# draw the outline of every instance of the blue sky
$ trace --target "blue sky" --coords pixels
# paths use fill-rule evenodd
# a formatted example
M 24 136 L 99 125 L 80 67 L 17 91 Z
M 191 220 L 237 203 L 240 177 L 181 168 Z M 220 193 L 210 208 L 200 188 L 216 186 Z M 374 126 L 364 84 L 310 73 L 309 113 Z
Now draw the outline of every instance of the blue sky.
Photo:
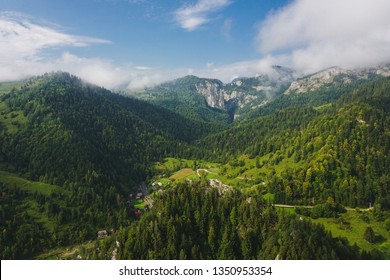
M 229 0 L 203 1 L 217 3 L 215 8 L 206 8 L 199 14 L 209 21 L 190 29 L 182 28 L 176 16 L 177 11 L 184 8 L 193 6 L 202 1 L 145 0 L 8 0 L 0 0 L 0 6 L 1 10 L 18 12 L 59 25 L 60 29 L 70 34 L 87 36 L 112 41 L 109 46 L 96 46 L 86 49 L 71 50 L 77 54 L 109 58 L 119 62 L 127 61 L 157 67 L 201 67 L 209 63 L 224 64 L 246 59 L 258 58 L 253 41 L 256 31 L 256 24 L 263 19 L 270 10 L 277 8 L 287 1 L 263 0 Z
M 227 82 L 239 76 L 252 76 L 265 72 L 273 63 L 295 68 L 302 72 L 314 71 L 330 66 L 355 67 L 371 65 L 390 61 L 390 21 L 387 13 L 390 9 L 389 1 L 383 0 L 188 0 L 14 0 L 0 0 L 0 81 L 18 79 L 55 70 L 69 71 L 87 80 L 109 88 L 124 87 L 136 88 L 151 85 L 188 74 L 217 78 Z

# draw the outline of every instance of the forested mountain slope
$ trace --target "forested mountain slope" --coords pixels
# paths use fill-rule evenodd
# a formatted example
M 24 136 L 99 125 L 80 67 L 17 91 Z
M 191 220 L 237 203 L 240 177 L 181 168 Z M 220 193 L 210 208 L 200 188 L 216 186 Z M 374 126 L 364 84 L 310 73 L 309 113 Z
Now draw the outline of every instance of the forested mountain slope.
M 152 104 L 168 109 L 181 115 L 187 118 L 203 122 L 206 125 L 223 124 L 225 125 L 229 123 L 229 117 L 228 112 L 224 110 L 225 107 L 223 98 L 220 94 L 219 91 L 222 86 L 222 81 L 211 79 L 203 79 L 193 76 L 187 76 L 141 91 L 131 91 L 126 93 L 136 98 L 150 102 Z M 200 93 L 204 91 L 204 96 Z
M 1 259 L 31 258 L 44 251 L 60 246 L 67 246 L 96 238 L 96 232 L 103 228 L 116 228 L 128 226 L 135 217 L 132 211 L 126 205 L 126 197 L 130 191 L 136 191 L 139 182 L 147 176 L 149 164 L 153 161 L 168 155 L 174 155 L 188 148 L 188 143 L 208 133 L 209 128 L 191 120 L 187 120 L 171 112 L 140 101 L 114 94 L 104 89 L 85 83 L 79 79 L 66 73 L 55 73 L 33 78 L 23 83 L 3 84 L 0 88 L 0 110 L 0 200 L 1 230 L 0 235 Z
M 286 90 L 273 101 L 266 104 L 257 110 L 251 110 L 245 117 L 243 121 L 249 120 L 272 113 L 278 110 L 284 109 L 293 106 L 311 106 L 316 107 L 336 101 L 342 96 L 349 93 L 356 88 L 367 83 L 382 79 L 390 76 L 389 66 L 384 65 L 382 66 L 350 70 L 334 67 L 320 71 L 316 73 L 295 79 Z
M 308 203 L 312 201 L 324 201 L 329 196 L 335 197 L 336 201 L 345 205 L 367 207 L 369 203 L 377 202 L 388 209 L 390 205 L 389 187 L 390 183 L 390 158 L 388 157 L 390 149 L 390 119 L 389 115 L 390 99 L 390 81 L 386 78 L 357 87 L 334 102 L 318 107 L 308 105 L 290 106 L 243 124 L 239 124 L 232 128 L 199 141 L 198 145 L 203 152 L 202 157 L 226 162 L 246 153 L 251 158 L 259 158 L 259 165 L 275 166 L 280 162 L 288 158 L 292 159 L 295 164 L 285 167 L 281 176 L 268 176 L 269 182 L 268 186 L 270 192 L 275 194 L 278 202 Z M 264 155 L 269 155 L 267 160 L 260 160 Z
M 0 159 L 3 168 L 25 175 L 29 178 L 61 185 L 66 181 L 77 182 L 90 185 L 128 183 L 143 179 L 148 162 L 158 159 L 164 155 L 177 153 L 190 142 L 210 132 L 210 128 L 192 120 L 186 119 L 176 114 L 141 101 L 114 94 L 104 89 L 87 84 L 75 77 L 65 73 L 55 73 L 29 80 L 19 89 L 15 89 L 1 97 L 2 115 L 0 140 L 2 144 Z

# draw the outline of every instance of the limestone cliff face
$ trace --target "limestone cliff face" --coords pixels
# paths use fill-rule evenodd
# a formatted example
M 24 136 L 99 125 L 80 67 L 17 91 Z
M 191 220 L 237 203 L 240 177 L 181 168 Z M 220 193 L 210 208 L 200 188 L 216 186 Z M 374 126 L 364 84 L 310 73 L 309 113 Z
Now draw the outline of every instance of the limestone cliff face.
M 342 82 L 347 83 L 349 82 L 348 71 L 342 69 L 338 67 L 333 67 L 317 73 L 297 80 L 293 81 L 290 86 L 285 92 L 284 94 L 289 95 L 287 94 L 294 93 L 303 93 L 316 90 L 324 86 L 329 85 L 333 83 L 336 77 L 341 77 L 340 75 L 344 74 Z
M 258 98 L 257 94 L 252 94 L 248 92 L 245 88 L 239 89 L 240 88 L 234 89 L 229 86 L 231 84 L 225 85 L 219 82 L 206 80 L 201 83 L 195 85 L 196 92 L 204 97 L 207 105 L 213 108 L 224 109 L 229 109 L 229 104 L 236 100 L 236 104 L 240 109 L 248 105 Z M 271 90 L 271 87 L 252 87 L 252 91 L 259 92 L 265 90 Z M 237 87 L 241 87 L 244 82 L 239 80 L 234 82 Z
M 195 85 L 195 86 L 197 93 L 203 95 L 208 105 L 209 106 L 213 108 L 224 109 L 225 109 L 225 101 L 222 88 L 223 86 L 221 82 L 205 80 L 203 82 Z
M 329 68 L 319 72 L 296 80 L 292 82 L 290 86 L 284 93 L 286 95 L 293 93 L 305 93 L 309 92 L 314 91 L 321 88 L 336 84 L 345 84 L 345 85 L 357 80 L 367 80 L 374 75 L 379 76 L 390 77 L 390 68 L 387 66 L 380 66 L 376 67 L 357 69 L 343 69 L 339 67 L 335 67 Z
M 290 69 L 278 66 L 274 66 L 268 73 L 259 75 L 252 78 L 240 78 L 233 81 L 231 83 L 225 84 L 218 80 L 204 79 L 199 79 L 195 86 L 196 92 L 204 97 L 208 106 L 215 108 L 227 110 L 231 109 L 232 104 L 240 109 L 248 110 L 257 108 L 263 106 L 268 102 L 276 95 L 283 92 L 290 84 L 296 76 L 296 73 Z

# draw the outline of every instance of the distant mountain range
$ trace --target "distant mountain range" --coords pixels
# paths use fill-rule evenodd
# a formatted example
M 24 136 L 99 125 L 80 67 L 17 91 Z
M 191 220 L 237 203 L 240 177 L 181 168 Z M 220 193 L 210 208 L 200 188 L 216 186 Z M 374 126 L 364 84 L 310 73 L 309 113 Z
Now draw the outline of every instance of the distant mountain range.
M 351 70 L 334 67 L 302 77 L 292 69 L 280 66 L 273 66 L 269 72 L 254 77 L 238 78 L 227 84 L 215 79 L 201 78 L 194 76 L 188 76 L 150 88 L 139 91 L 125 91 L 130 95 L 187 116 L 191 114 L 205 121 L 233 121 L 245 117 L 253 111 L 284 95 L 296 94 L 319 91 L 323 91 L 332 87 L 345 87 L 377 78 L 390 76 L 390 69 L 388 65 Z

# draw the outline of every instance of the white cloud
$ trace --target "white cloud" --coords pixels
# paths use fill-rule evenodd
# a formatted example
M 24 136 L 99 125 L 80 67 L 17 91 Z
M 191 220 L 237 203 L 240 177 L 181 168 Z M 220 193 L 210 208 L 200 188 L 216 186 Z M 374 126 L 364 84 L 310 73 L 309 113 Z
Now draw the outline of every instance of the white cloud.
M 182 28 L 188 31 L 192 31 L 197 29 L 202 25 L 210 21 L 210 14 L 223 8 L 231 4 L 231 0 L 198 0 L 197 4 L 184 6 L 175 11 L 175 16 L 176 20 Z
M 308 73 L 332 66 L 351 67 L 370 66 L 390 61 L 390 18 L 387 14 L 390 9 L 390 1 L 383 0 L 293 0 L 286 6 L 269 14 L 259 27 L 256 45 L 262 57 L 257 60 L 239 62 L 226 65 L 219 65 L 208 63 L 201 69 L 162 69 L 130 63 L 119 64 L 109 60 L 95 57 L 80 57 L 70 51 L 68 47 L 79 47 L 110 42 L 94 38 L 71 35 L 27 17 L 9 13 L 0 13 L 0 81 L 18 80 L 33 75 L 60 70 L 72 73 L 88 81 L 111 89 L 127 87 L 132 88 L 141 88 L 154 85 L 186 75 L 191 74 L 202 77 L 217 78 L 227 83 L 235 78 L 272 72 L 271 65 L 289 66 Z M 211 13 L 229 5 L 232 1 L 224 0 L 209 1 L 199 0 L 196 4 L 180 8 L 175 14 L 181 26 L 187 30 L 194 30 L 209 21 Z M 226 19 L 224 25 L 228 36 L 232 24 L 231 20 Z
M 134 88 L 140 88 L 157 84 L 186 74 L 186 70 L 175 70 L 171 71 L 151 68 L 146 66 L 139 66 L 128 63 L 117 64 L 109 60 L 94 57 L 90 58 L 77 56 L 66 50 L 66 47 L 82 47 L 94 44 L 109 43 L 108 41 L 87 37 L 70 35 L 47 26 L 47 24 L 36 23 L 36 20 L 24 15 L 13 13 L 0 13 L 0 82 L 18 80 L 32 76 L 54 71 L 66 71 L 78 76 L 89 82 L 112 89 L 129 87 Z M 49 56 L 50 50 L 56 50 L 57 55 L 53 54 Z
M 41 49 L 50 48 L 61 46 L 68 46 L 83 47 L 91 44 L 102 43 L 109 43 L 109 41 L 94 38 L 70 35 L 63 33 L 52 28 L 39 25 L 34 23 L 28 18 L 19 14 L 11 13 L 0 13 L 0 55 L 8 57 L 14 56 L 27 57 L 37 56 Z
M 217 66 L 211 65 L 211 67 L 206 67 L 206 69 L 201 69 L 194 72 L 195 75 L 202 77 L 215 78 L 220 80 L 226 83 L 230 82 L 235 79 L 241 77 L 252 77 L 257 76 L 261 74 L 268 74 L 270 75 L 274 73 L 272 66 L 280 62 L 280 58 L 276 58 L 272 56 L 267 56 L 258 60 L 254 60 L 242 61 L 235 63 Z
M 256 67 L 252 66 L 253 62 L 245 62 L 229 65 L 216 67 L 213 63 L 208 63 L 204 69 L 181 68 L 177 69 L 161 69 L 129 63 L 118 64 L 110 60 L 94 57 L 80 57 L 69 51 L 65 47 L 82 47 L 93 44 L 108 43 L 108 41 L 87 37 L 70 35 L 41 23 L 27 16 L 13 13 L 0 13 L 0 82 L 17 80 L 53 71 L 64 71 L 72 73 L 89 82 L 112 89 L 119 88 L 142 88 L 147 87 L 190 74 L 206 77 L 216 77 L 226 81 L 244 73 L 255 73 Z M 56 51 L 49 55 L 51 49 Z
M 119 66 L 114 64 L 110 61 L 97 58 L 89 58 L 79 57 L 68 52 L 64 52 L 59 59 L 55 60 L 51 65 L 52 69 L 57 69 L 62 71 L 69 72 L 80 77 L 89 82 L 109 88 L 116 88 L 121 86 L 125 86 L 133 71 L 138 72 L 132 65 L 125 65 Z
M 212 63 L 207 63 L 204 69 L 181 68 L 177 69 L 161 69 L 129 63 L 118 64 L 110 60 L 93 57 L 80 57 L 70 52 L 66 47 L 82 47 L 86 45 L 109 42 L 104 40 L 86 37 L 70 35 L 43 24 L 39 24 L 30 18 L 16 14 L 2 13 L 0 17 L 0 82 L 5 81 L 17 80 L 51 71 L 64 71 L 72 73 L 89 82 L 112 89 L 119 88 L 142 88 L 147 87 L 190 74 L 203 77 L 218 78 L 227 82 L 239 76 L 255 75 L 265 69 L 265 61 L 248 61 L 222 66 L 216 66 Z M 47 55 L 48 51 L 57 49 L 51 56 Z
M 390 2 L 386 0 L 295 0 L 286 6 L 269 14 L 268 18 L 260 25 L 257 40 L 257 47 L 261 54 L 274 54 L 274 61 L 282 60 L 291 66 L 307 72 L 319 70 L 330 66 L 353 67 L 370 66 L 390 61 L 390 19 L 389 15 L 390 7 Z
M 56 30 L 50 27 L 35 23 L 33 19 L 17 13 L 4 12 L 0 14 L 0 81 L 18 80 L 29 76 L 62 69 L 60 61 L 67 57 L 66 55 L 59 59 L 48 57 L 46 51 L 57 49 L 64 46 L 77 47 L 83 47 L 92 44 L 110 43 L 109 41 L 87 37 L 70 35 Z
M 141 65 L 135 65 L 131 63 L 123 63 L 119 64 L 109 60 L 96 57 L 80 57 L 70 52 L 66 47 L 82 47 L 94 44 L 109 43 L 109 41 L 87 37 L 70 35 L 50 27 L 46 24 L 39 23 L 34 19 L 27 16 L 15 13 L 0 13 L 0 82 L 18 80 L 36 75 L 40 75 L 46 72 L 59 71 L 69 72 L 87 81 L 110 89 L 123 88 L 141 88 L 151 86 L 192 73 L 189 69 L 159 69 Z M 55 50 L 55 52 L 48 56 L 51 50 Z

